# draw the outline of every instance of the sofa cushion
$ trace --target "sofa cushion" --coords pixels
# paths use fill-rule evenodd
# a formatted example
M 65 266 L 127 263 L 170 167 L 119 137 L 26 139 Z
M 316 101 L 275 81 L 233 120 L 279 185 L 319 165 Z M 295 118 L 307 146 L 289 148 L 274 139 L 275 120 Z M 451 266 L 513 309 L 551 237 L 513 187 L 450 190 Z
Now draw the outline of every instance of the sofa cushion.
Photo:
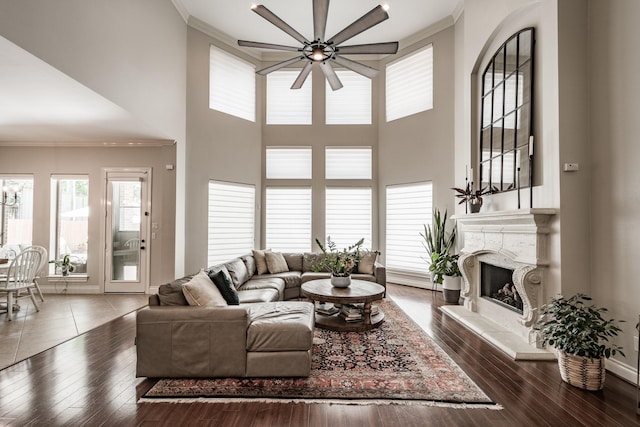
M 188 282 L 194 275 L 189 275 L 167 284 L 160 285 L 158 291 L 158 297 L 161 306 L 185 306 L 189 305 L 183 294 L 182 289 L 183 284 Z
M 367 274 L 374 274 L 375 267 L 375 263 L 377 256 L 377 251 L 371 251 L 365 250 L 367 251 L 360 251 L 360 258 L 357 265 L 356 273 Z
M 208 272 L 209 276 L 213 282 L 217 287 L 224 298 L 229 305 L 239 305 L 239 300 L 238 293 L 234 286 L 231 278 L 228 272 L 224 266 L 222 266 L 218 269 L 213 269 Z
M 286 272 L 278 273 L 274 274 L 259 276 L 254 276 L 254 280 L 256 279 L 260 279 L 275 278 L 280 279 L 284 281 L 284 289 L 295 287 L 299 287 L 301 283 L 300 279 L 301 273 L 297 271 L 288 271 Z
M 244 283 L 249 279 L 249 274 L 245 264 L 242 259 L 237 258 L 225 264 L 224 265 L 229 273 L 233 282 L 233 285 L 237 288 Z
M 227 306 L 227 303 L 216 286 L 205 272 L 203 270 L 197 274 L 189 281 L 182 286 L 182 291 L 189 305 L 194 306 L 209 306 L 220 307 Z
M 255 260 L 257 273 L 258 275 L 267 274 L 268 272 L 268 268 L 266 262 L 265 256 L 263 250 L 252 250 L 253 255 Z
M 319 263 L 320 263 L 324 260 L 325 256 L 323 253 L 304 253 L 303 260 L 303 272 L 310 272 L 314 271 L 314 268 L 319 267 Z M 326 268 L 321 268 L 321 271 L 329 272 L 328 268 L 324 267 Z
M 273 303 L 258 304 L 248 307 L 249 325 L 247 332 L 247 350 L 251 352 L 262 352 L 308 350 L 312 347 L 313 341 L 314 319 L 314 305 L 308 302 L 277 302 Z
M 277 291 L 279 296 L 278 296 L 277 300 L 281 300 L 285 298 L 284 297 L 285 282 L 282 278 L 272 277 L 271 275 L 267 275 L 262 277 L 255 276 L 251 279 L 243 284 L 238 290 L 239 291 L 258 289 L 273 289 Z
M 254 289 L 242 290 L 238 292 L 238 295 L 240 304 L 250 304 L 257 303 L 274 302 L 279 300 L 279 293 L 276 289 L 270 288 L 262 288 L 260 289 Z
M 256 274 L 256 267 L 255 258 L 251 255 L 246 255 L 241 257 L 241 258 L 245 264 L 248 273 L 249 279 L 255 274 Z
M 303 253 L 282 253 L 288 266 L 288 271 L 296 271 L 303 272 Z
M 372 275 L 368 274 L 355 273 L 351 275 L 351 278 L 357 280 L 363 280 L 376 283 L 376 277 Z
M 264 251 L 265 259 L 267 266 L 268 272 L 272 274 L 284 272 L 289 271 L 288 266 L 282 254 L 278 252 Z
M 326 272 L 306 272 L 302 274 L 301 279 L 301 284 L 312 280 L 321 279 L 329 279 L 330 277 L 330 273 Z

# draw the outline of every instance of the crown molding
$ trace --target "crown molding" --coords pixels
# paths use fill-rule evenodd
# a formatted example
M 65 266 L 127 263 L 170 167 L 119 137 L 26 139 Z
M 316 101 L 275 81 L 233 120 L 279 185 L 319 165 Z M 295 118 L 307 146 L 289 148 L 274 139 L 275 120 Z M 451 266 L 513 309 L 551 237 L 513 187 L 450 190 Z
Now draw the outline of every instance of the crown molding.
M 455 24 L 458 20 L 464 11 L 464 0 L 459 0 L 451 15 Z
M 188 21 L 190 17 L 190 15 L 182 0 L 171 0 L 172 3 L 184 21 L 184 22 L 188 24 Z
M 187 21 L 188 26 L 193 28 L 237 50 L 241 51 L 251 57 L 258 60 L 262 61 L 262 55 L 254 49 L 248 49 L 238 46 L 237 40 L 207 23 L 193 16 L 189 16 L 188 23 Z
M 450 15 L 422 30 L 400 41 L 399 51 L 414 44 L 422 41 L 432 36 L 437 33 L 446 29 L 454 25 L 454 18 Z
M 142 139 L 134 140 L 99 141 L 0 141 L 0 147 L 76 147 L 105 148 L 114 147 L 135 148 L 171 146 L 176 144 L 176 140 Z

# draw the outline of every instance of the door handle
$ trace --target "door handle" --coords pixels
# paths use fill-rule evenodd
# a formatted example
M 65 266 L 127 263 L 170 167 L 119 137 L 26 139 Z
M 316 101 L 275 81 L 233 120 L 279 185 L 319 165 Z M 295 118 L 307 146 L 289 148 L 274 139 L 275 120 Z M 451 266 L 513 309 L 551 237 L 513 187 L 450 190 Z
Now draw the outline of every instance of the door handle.
M 144 250 L 145 248 L 145 246 L 140 246 L 140 250 Z

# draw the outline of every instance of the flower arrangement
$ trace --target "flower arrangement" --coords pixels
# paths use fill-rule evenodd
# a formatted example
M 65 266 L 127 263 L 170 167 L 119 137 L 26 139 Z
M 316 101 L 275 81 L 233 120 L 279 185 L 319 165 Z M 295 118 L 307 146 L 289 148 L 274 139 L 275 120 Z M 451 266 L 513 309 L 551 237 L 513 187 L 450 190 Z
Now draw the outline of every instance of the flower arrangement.
M 350 275 L 360 258 L 360 248 L 364 242 L 364 238 L 360 239 L 359 241 L 345 249 L 338 250 L 336 245 L 328 235 L 326 248 L 316 237 L 315 241 L 325 256 L 320 261 L 313 265 L 314 271 L 320 271 L 324 269 L 329 270 L 333 276 L 340 277 L 346 277 Z

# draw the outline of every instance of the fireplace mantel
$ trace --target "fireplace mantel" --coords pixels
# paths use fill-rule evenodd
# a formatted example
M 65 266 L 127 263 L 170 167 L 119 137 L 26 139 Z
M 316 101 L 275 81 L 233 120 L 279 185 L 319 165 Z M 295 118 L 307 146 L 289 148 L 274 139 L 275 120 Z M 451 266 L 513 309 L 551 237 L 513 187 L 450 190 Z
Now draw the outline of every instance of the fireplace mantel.
M 544 294 L 544 275 L 549 263 L 548 247 L 551 219 L 556 213 L 556 209 L 520 209 L 522 210 L 486 212 L 454 216 L 458 229 L 458 239 L 462 246 L 459 263 L 463 278 L 462 296 L 464 300 L 463 306 L 445 306 L 442 310 L 459 320 L 516 359 L 545 359 L 555 357 L 550 353 L 540 347 L 535 334 L 531 329 L 537 318 L 537 313 Z M 513 283 L 524 305 L 521 315 L 482 297 L 480 290 L 481 285 L 480 268 L 482 262 L 513 270 Z

